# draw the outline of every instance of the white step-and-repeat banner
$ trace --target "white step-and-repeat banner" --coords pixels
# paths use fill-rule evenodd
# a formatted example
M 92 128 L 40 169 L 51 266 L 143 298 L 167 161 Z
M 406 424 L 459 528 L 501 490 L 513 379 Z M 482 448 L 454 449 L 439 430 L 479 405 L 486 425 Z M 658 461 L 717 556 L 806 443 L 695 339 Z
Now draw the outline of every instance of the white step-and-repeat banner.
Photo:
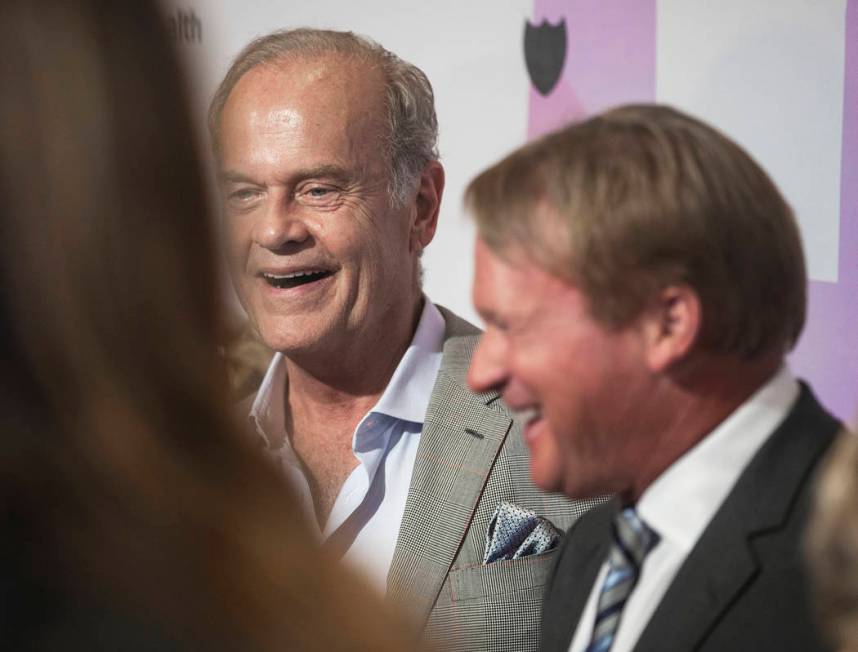
M 306 26 L 352 30 L 371 37 L 424 70 L 434 85 L 441 132 L 440 149 L 448 177 L 438 234 L 424 257 L 426 292 L 435 300 L 478 322 L 470 302 L 473 229 L 460 208 L 463 188 L 476 173 L 531 137 L 613 105 L 631 101 L 667 102 L 712 122 L 743 144 L 771 173 L 795 209 L 802 231 L 811 281 L 808 324 L 791 364 L 798 374 L 810 380 L 826 405 L 847 421 L 858 414 L 858 0 L 483 0 L 383 1 L 315 0 L 311 2 L 261 0 L 166 0 L 168 28 L 193 69 L 195 110 L 202 121 L 209 99 L 233 57 L 249 40 L 279 28 Z

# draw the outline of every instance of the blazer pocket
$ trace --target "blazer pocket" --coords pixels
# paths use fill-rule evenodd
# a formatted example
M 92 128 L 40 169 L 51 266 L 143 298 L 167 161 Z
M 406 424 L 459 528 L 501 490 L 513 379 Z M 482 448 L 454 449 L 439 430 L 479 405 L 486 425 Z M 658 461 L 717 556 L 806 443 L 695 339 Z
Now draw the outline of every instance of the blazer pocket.
M 502 560 L 485 565 L 479 564 L 450 571 L 451 598 L 454 603 L 494 595 L 502 595 L 542 588 L 547 583 L 554 565 L 558 547 L 544 553 L 513 560 Z

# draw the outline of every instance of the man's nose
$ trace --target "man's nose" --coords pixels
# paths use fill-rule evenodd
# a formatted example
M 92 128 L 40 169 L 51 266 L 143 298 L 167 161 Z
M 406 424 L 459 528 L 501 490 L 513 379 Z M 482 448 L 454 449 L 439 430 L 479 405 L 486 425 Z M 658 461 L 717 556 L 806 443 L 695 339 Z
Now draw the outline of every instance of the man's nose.
M 260 216 L 253 233 L 254 240 L 261 246 L 267 249 L 274 250 L 280 249 L 291 243 L 302 243 L 312 235 L 302 214 L 301 207 L 288 202 L 272 202 Z
M 472 391 L 480 393 L 492 390 L 501 391 L 508 380 L 508 374 L 505 362 L 505 346 L 500 335 L 488 330 L 482 334 L 477 347 L 472 357 L 467 377 L 467 382 Z

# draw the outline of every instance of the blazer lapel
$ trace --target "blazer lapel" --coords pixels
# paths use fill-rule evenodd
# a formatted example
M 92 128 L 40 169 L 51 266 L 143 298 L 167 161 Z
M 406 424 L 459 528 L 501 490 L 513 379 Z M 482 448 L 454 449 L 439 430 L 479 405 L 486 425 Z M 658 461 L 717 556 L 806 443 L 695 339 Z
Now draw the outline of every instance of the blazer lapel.
M 586 515 L 567 535 L 567 544 L 572 548 L 563 551 L 551 585 L 547 591 L 540 642 L 540 651 L 564 651 L 568 649 L 602 565 L 607 557 L 611 542 L 610 526 L 619 509 L 619 500 L 613 497 L 609 502 Z
M 475 395 L 464 387 L 464 373 L 476 342 L 475 329 L 442 310 L 448 325 L 444 356 L 425 419 L 402 523 L 388 578 L 388 596 L 396 602 L 406 604 L 420 627 L 424 624 L 468 529 L 489 474 L 512 423 L 508 415 L 491 404 L 498 395 Z M 463 329 L 468 337 L 458 335 Z
M 432 607 L 468 528 L 492 465 L 511 425 L 509 417 L 489 407 L 477 397 L 466 393 L 446 376 L 439 376 L 428 412 L 416 458 L 413 476 L 388 580 L 388 594 L 394 601 L 407 603 L 422 625 Z
M 760 565 L 753 548 L 756 537 L 772 535 L 780 530 L 794 507 L 799 493 L 819 458 L 841 425 L 821 408 L 808 388 L 803 385 L 798 401 L 781 426 L 775 431 L 750 463 L 684 563 L 639 639 L 634 652 L 654 652 L 666 649 L 696 650 L 724 613 L 752 581 Z
M 736 598 L 757 570 L 757 564 L 749 548 L 748 536 L 734 514 L 720 513 L 718 523 L 712 524 L 686 560 L 643 632 L 634 651 L 693 650 L 723 613 Z

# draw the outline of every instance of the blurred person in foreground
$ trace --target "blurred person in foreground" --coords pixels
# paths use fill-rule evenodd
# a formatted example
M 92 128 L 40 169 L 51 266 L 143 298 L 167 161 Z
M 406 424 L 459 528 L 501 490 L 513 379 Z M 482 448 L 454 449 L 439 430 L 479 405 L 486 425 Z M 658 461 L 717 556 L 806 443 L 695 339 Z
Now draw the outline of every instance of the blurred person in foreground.
M 152 3 L 87 0 L 8 0 L 0 5 L 0 412 L 3 423 L 0 471 L 0 639 L 9 650 L 378 650 L 411 649 L 408 640 L 366 589 L 317 548 L 299 520 L 296 502 L 272 465 L 233 429 L 227 406 L 224 372 L 215 355 L 222 323 L 211 227 L 178 69 Z
M 800 546 L 813 470 L 841 426 L 792 375 L 783 359 L 801 333 L 805 315 L 805 267 L 797 225 L 788 206 L 768 176 L 739 146 L 706 124 L 666 106 L 627 106 L 604 113 L 528 144 L 480 175 L 467 189 L 466 202 L 478 225 L 474 302 L 488 325 L 470 366 L 469 381 L 475 392 L 499 391 L 510 407 L 529 413 L 524 435 L 532 451 L 531 473 L 539 486 L 579 498 L 614 492 L 618 498 L 582 517 L 566 537 L 545 596 L 540 649 L 560 652 L 823 650 L 810 614 Z
M 813 512 L 807 534 L 807 550 L 812 576 L 816 610 L 824 631 L 836 650 L 843 652 L 858 652 L 858 434 L 845 430 L 839 436 L 821 469 L 818 479 Z
M 435 236 L 445 174 L 437 153 L 438 128 L 431 85 L 423 72 L 372 41 L 347 32 L 299 29 L 272 33 L 249 44 L 235 59 L 211 102 L 209 123 L 218 165 L 234 283 L 240 299 L 263 342 L 277 352 L 257 393 L 241 406 L 303 500 L 304 512 L 326 546 L 363 571 L 392 601 L 406 607 L 432 642 L 447 650 L 530 650 L 536 648 L 539 604 L 559 533 L 591 504 L 540 493 L 528 477 L 526 448 L 521 433 L 495 391 L 474 395 L 465 385 L 465 374 L 479 331 L 422 294 L 419 257 Z

